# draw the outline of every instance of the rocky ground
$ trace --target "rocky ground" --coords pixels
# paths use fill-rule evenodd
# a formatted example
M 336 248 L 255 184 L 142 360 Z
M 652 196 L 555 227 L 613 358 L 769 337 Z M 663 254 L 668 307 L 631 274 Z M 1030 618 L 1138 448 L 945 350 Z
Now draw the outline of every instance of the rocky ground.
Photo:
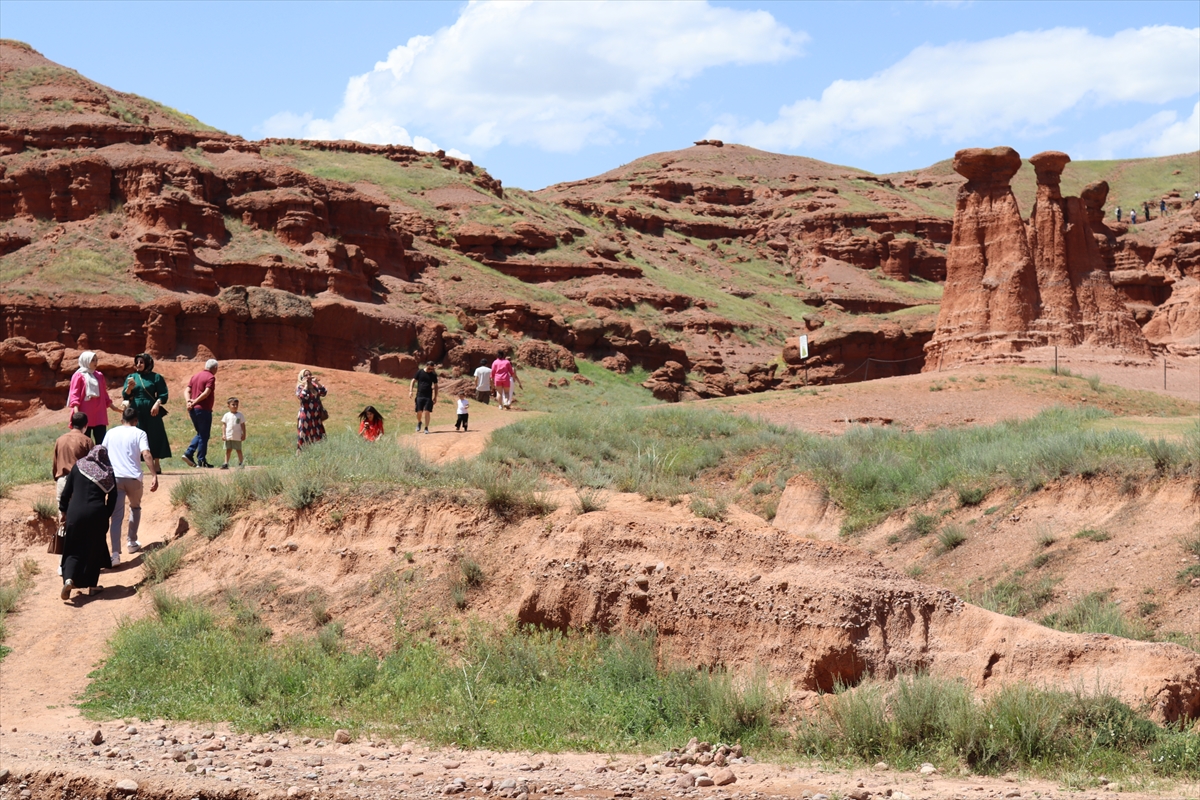
M 286 798 L 393 798 L 442 796 L 530 798 L 682 798 L 768 800 L 779 798 L 878 800 L 976 800 L 995 798 L 1037 798 L 1041 800 L 1098 800 L 1116 795 L 1133 800 L 1172 800 L 1193 797 L 1200 787 L 1164 784 L 1161 791 L 1138 791 L 1103 780 L 1090 791 L 1067 790 L 1050 782 L 1013 775 L 990 777 L 945 775 L 933 765 L 902 772 L 881 763 L 869 770 L 838 770 L 807 763 L 760 763 L 750 755 L 729 755 L 725 767 L 707 762 L 724 748 L 694 741 L 657 755 L 521 753 L 428 748 L 415 743 L 368 739 L 354 741 L 342 730 L 333 741 L 288 735 L 239 735 L 224 729 L 163 723 L 118 721 L 97 726 L 80 724 L 54 733 L 5 729 L 0 739 L 1 774 L 0 798 L 151 798 L 155 800 L 270 800 Z

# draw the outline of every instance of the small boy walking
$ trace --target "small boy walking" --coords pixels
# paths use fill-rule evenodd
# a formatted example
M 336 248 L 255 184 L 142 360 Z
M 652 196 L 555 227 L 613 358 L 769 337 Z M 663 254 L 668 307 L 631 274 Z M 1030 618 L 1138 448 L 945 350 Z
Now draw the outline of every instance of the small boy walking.
M 461 424 L 461 431 L 465 432 L 468 430 L 469 404 L 468 394 L 466 390 L 460 391 L 457 399 L 456 408 L 457 414 L 455 426 L 456 431 L 460 430 Z
M 236 451 L 238 456 L 238 467 L 244 466 L 244 456 L 242 448 L 242 444 L 246 437 L 246 423 L 244 415 L 239 411 L 239 399 L 231 396 L 227 401 L 229 411 L 222 416 L 222 437 L 225 449 L 224 463 L 220 469 L 229 469 L 230 456 L 232 452 Z

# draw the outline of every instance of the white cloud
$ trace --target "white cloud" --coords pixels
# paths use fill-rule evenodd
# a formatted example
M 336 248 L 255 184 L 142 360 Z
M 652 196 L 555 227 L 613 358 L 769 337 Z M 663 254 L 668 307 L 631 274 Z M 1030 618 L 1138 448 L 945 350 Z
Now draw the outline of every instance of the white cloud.
M 1192 152 L 1200 149 L 1200 101 L 1194 105 L 1191 116 L 1185 120 L 1176 121 L 1165 127 L 1157 137 L 1150 141 L 1146 149 L 1147 153 L 1153 155 L 1165 155 Z
M 712 7 L 705 2 L 471 2 L 453 25 L 428 36 L 417 36 L 391 51 L 371 72 L 350 79 L 340 109 L 328 120 L 286 113 L 269 118 L 262 127 L 264 134 L 327 138 L 350 138 L 368 142 L 410 144 L 423 139 L 409 133 L 415 130 L 484 150 L 505 143 L 532 144 L 549 151 L 572 152 L 587 144 L 612 141 L 622 129 L 640 129 L 654 124 L 649 105 L 656 93 L 717 65 L 774 62 L 797 55 L 807 37 L 778 23 L 769 13 Z
M 1000 135 L 1045 133 L 1069 110 L 1129 102 L 1162 103 L 1194 95 L 1200 90 L 1200 30 L 1161 26 L 1122 31 L 1110 37 L 1095 36 L 1082 29 L 1058 29 L 1018 33 L 984 41 L 920 46 L 900 61 L 866 80 L 835 80 L 818 99 L 804 99 L 781 109 L 775 121 L 743 123 L 728 117 L 712 128 L 707 135 L 775 150 L 836 145 L 848 150 L 880 151 L 922 139 L 935 139 L 945 143 L 991 140 Z
M 1200 101 L 1193 108 L 1191 116 L 1181 121 L 1174 110 L 1161 111 L 1128 128 L 1111 132 L 1098 138 L 1095 144 L 1085 150 L 1085 158 L 1110 159 L 1133 154 L 1155 156 L 1191 152 L 1200 149 Z

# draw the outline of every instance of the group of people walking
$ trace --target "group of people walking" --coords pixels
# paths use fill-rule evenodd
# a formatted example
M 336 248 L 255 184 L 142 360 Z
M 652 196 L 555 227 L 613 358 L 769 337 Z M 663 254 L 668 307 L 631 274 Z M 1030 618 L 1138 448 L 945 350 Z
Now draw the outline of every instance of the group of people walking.
M 1151 219 L 1151 205 L 1149 201 L 1145 201 L 1142 206 L 1142 214 L 1141 218 L 1145 223 Z M 1137 207 L 1129 209 L 1128 220 L 1131 225 L 1137 224 L 1139 218 Z M 1161 198 L 1159 204 L 1158 209 L 1161 217 L 1167 216 L 1167 204 L 1165 198 Z M 1118 205 L 1115 210 L 1115 219 L 1118 223 L 1123 220 L 1122 211 L 1122 207 Z M 1200 197 L 1200 193 L 1196 194 Z
M 101 569 L 119 567 L 124 553 L 133 554 L 143 549 L 138 539 L 144 490 L 143 463 L 147 467 L 151 492 L 157 491 L 162 460 L 172 456 L 164 422 L 170 395 L 166 380 L 154 370 L 154 358 L 146 352 L 134 357 L 134 368 L 121 385 L 121 403 L 112 400 L 104 374 L 97 368 L 97 354 L 89 350 L 79 355 L 78 368 L 70 380 L 67 405 L 71 413 L 69 430 L 55 441 L 52 467 L 60 520 L 56 553 L 61 551 L 62 599 L 69 600 L 73 591 L 96 592 Z M 209 451 L 217 393 L 218 361 L 210 358 L 184 387 L 185 406 L 196 433 L 180 458 L 192 468 L 210 468 Z M 299 373 L 294 393 L 300 404 L 297 416 L 297 452 L 325 438 L 327 388 L 306 368 Z M 523 387 L 508 352 L 501 352 L 494 360 L 483 359 L 472 375 L 475 401 L 487 405 L 494 397 L 502 410 L 511 410 L 514 384 Z M 409 397 L 414 399 L 417 432 L 427 433 L 438 394 L 438 376 L 433 362 L 424 363 L 410 382 Z M 228 469 L 234 452 L 243 466 L 247 424 L 237 396 L 226 399 L 227 411 L 220 420 L 224 455 L 223 469 Z M 370 441 L 377 441 L 384 433 L 384 418 L 374 406 L 367 406 L 360 414 L 359 435 Z M 457 395 L 455 431 L 467 432 L 472 391 L 464 387 Z M 120 425 L 109 428 L 109 410 L 120 412 Z
M 473 374 L 474 384 L 474 400 L 487 406 L 493 397 L 498 401 L 501 410 L 511 410 L 513 399 L 513 383 L 523 387 L 507 351 L 503 351 L 493 360 L 482 359 Z M 428 434 L 430 420 L 438 395 L 438 379 L 433 362 L 429 360 L 419 368 L 410 383 L 409 397 L 413 399 L 416 418 L 416 432 Z M 457 393 L 455 431 L 467 432 L 469 423 L 470 390 L 463 388 Z M 359 418 L 371 411 L 378 417 L 373 407 L 368 407 Z
M 139 410 L 129 403 L 121 411 L 121 425 L 106 431 L 99 444 L 86 433 L 90 428 L 88 414 L 77 411 L 72 414 L 70 430 L 56 440 L 52 470 L 56 482 L 60 522 L 57 547 L 61 555 L 60 570 L 63 580 L 61 598 L 68 601 L 73 590 L 85 590 L 90 594 L 97 590 L 100 571 L 104 568 L 120 566 L 123 551 L 133 554 L 143 549 L 138 539 L 144 489 L 142 463 L 153 464 L 154 459 L 147 433 L 139 427 Z M 150 492 L 158 490 L 158 472 L 152 468 L 150 472 Z M 128 502 L 129 512 L 126 526 L 125 507 Z

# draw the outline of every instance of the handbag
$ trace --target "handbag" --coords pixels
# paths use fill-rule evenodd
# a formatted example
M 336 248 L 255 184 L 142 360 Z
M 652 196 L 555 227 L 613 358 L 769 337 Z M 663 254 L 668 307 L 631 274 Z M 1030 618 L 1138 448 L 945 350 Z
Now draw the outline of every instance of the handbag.
M 63 542 L 65 535 L 65 522 L 59 522 L 57 528 L 55 535 L 51 537 L 47 550 L 48 554 L 62 555 L 63 551 Z
M 325 407 L 320 403 L 318 410 L 317 416 L 320 422 L 326 422 L 329 418 L 329 414 Z

